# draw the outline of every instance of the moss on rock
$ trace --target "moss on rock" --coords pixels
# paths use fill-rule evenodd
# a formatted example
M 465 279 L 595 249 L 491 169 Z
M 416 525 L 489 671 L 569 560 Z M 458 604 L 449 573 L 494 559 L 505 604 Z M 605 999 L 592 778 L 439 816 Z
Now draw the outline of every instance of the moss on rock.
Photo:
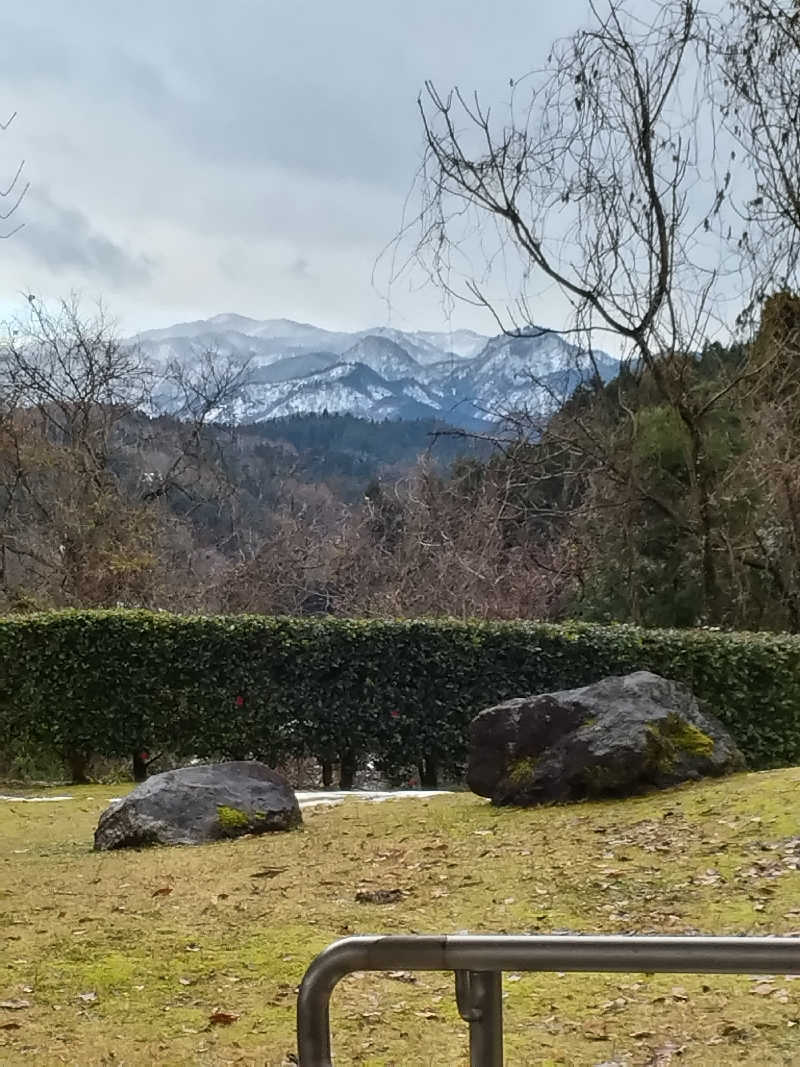
M 249 813 L 229 806 L 218 806 L 217 810 L 220 826 L 225 836 L 237 836 L 248 832 L 258 827 L 259 823 L 264 821 L 266 816 L 260 813 Z
M 510 766 L 507 774 L 507 778 L 510 783 L 517 788 L 523 788 L 533 784 L 536 765 L 536 759 L 531 756 L 516 759 Z
M 674 770 L 681 756 L 710 757 L 714 750 L 714 740 L 695 725 L 675 713 L 670 713 L 665 719 L 647 725 L 647 761 L 652 768 L 661 773 L 669 773 Z

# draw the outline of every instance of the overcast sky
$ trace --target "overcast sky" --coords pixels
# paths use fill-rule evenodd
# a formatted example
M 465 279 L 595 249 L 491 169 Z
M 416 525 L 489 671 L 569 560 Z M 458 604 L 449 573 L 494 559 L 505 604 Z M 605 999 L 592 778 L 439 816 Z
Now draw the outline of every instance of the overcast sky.
M 52 300 L 77 289 L 88 301 L 101 295 L 126 332 L 224 312 L 304 320 L 332 328 L 353 329 L 389 322 L 401 327 L 447 327 L 439 294 L 420 277 L 391 287 L 391 311 L 371 280 L 376 257 L 397 232 L 423 144 L 415 99 L 425 79 L 481 92 L 486 100 L 506 101 L 510 77 L 519 77 L 543 61 L 553 37 L 570 32 L 587 18 L 587 0 L 405 0 L 135 0 L 33 0 L 1 6 L 0 120 L 19 112 L 9 131 L 0 134 L 0 189 L 7 184 L 22 157 L 32 186 L 15 219 L 26 224 L 14 238 L 0 243 L 0 312 L 18 304 L 21 291 Z M 450 324 L 494 331 L 487 317 L 467 307 L 455 309 Z

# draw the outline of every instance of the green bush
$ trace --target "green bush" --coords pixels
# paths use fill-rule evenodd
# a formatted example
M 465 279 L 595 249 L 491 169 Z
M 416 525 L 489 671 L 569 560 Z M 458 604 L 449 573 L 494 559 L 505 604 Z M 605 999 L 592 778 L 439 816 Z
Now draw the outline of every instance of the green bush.
M 109 758 L 162 748 L 183 756 L 239 758 L 254 756 L 273 763 L 287 757 L 372 755 L 383 772 L 392 777 L 411 767 L 427 768 L 428 777 L 459 772 L 465 761 L 467 724 L 478 710 L 511 697 L 582 685 L 606 676 L 645 668 L 687 684 L 731 730 L 754 768 L 800 763 L 800 638 L 783 635 L 654 630 L 585 624 L 489 623 L 444 620 L 398 621 L 250 617 L 180 617 L 162 613 L 105 611 L 48 613 L 0 619 L 0 735 L 31 751 L 92 752 Z

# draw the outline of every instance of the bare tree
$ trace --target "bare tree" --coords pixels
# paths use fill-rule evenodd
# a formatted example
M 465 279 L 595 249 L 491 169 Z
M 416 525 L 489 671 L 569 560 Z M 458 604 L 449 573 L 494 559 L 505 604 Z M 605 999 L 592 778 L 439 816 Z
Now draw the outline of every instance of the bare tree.
M 612 341 L 630 374 L 650 376 L 661 402 L 675 412 L 689 438 L 692 511 L 685 518 L 698 545 L 708 618 L 716 616 L 718 540 L 714 529 L 714 488 L 704 453 L 706 425 L 716 406 L 753 370 L 745 358 L 712 393 L 696 381 L 696 354 L 709 334 L 733 335 L 725 323 L 739 257 L 728 236 L 730 172 L 717 178 L 723 147 L 716 136 L 708 70 L 713 25 L 692 0 L 632 6 L 613 0 L 591 4 L 592 26 L 554 45 L 546 68 L 514 84 L 508 115 L 500 121 L 478 99 L 454 90 L 445 95 L 429 83 L 419 101 L 427 147 L 421 171 L 422 204 L 417 257 L 442 284 L 454 290 L 454 262 L 469 255 L 473 232 L 479 232 L 485 274 L 466 276 L 465 297 L 490 308 L 504 329 L 528 329 L 535 318 L 526 293 L 533 287 L 551 286 L 572 308 L 568 328 L 582 344 L 591 368 L 593 350 Z M 578 409 L 573 409 L 569 447 L 580 451 L 589 467 L 599 464 L 614 477 L 629 480 L 630 472 L 615 471 L 616 443 L 595 433 Z M 516 255 L 521 293 L 504 314 L 487 294 L 495 262 L 507 270 L 510 256 Z M 620 414 L 630 419 L 630 435 L 637 433 L 634 412 L 626 412 L 619 394 Z
M 191 500 L 194 488 L 199 487 L 208 473 L 209 463 L 219 470 L 224 469 L 225 459 L 219 434 L 210 435 L 205 432 L 210 423 L 229 425 L 231 433 L 235 433 L 236 417 L 234 406 L 247 380 L 249 363 L 208 349 L 191 361 L 173 360 L 166 366 L 157 383 L 150 405 L 153 412 L 166 411 L 179 420 L 182 431 L 169 463 L 162 469 L 150 472 L 150 478 L 144 489 L 145 499 L 154 499 L 177 491 Z
M 765 368 L 754 389 L 741 390 L 736 399 L 748 442 L 731 468 L 725 492 L 747 506 L 747 521 L 728 531 L 727 550 L 740 564 L 740 590 L 749 625 L 754 625 L 755 610 L 761 601 L 766 621 L 771 625 L 777 623 L 794 631 L 800 630 L 800 298 L 794 293 L 783 292 L 771 295 L 764 303 L 759 329 L 752 344 L 752 358 Z M 767 597 L 755 595 L 753 577 L 767 593 Z
M 119 425 L 142 405 L 149 388 L 149 372 L 136 351 L 121 343 L 101 306 L 94 318 L 82 318 L 76 300 L 63 302 L 54 313 L 32 298 L 27 316 L 8 323 L 0 347 L 0 407 L 2 411 L 2 515 L 0 555 L 3 587 L 8 595 L 15 584 L 26 586 L 25 575 L 57 600 L 72 602 L 101 602 L 143 566 L 153 530 L 139 509 L 125 506 L 111 454 Z M 25 561 L 21 583 L 12 581 L 13 574 L 20 575 L 20 561 Z
M 734 142 L 747 183 L 742 185 L 736 206 L 742 229 L 738 243 L 743 270 L 748 274 L 751 287 L 750 300 L 744 310 L 748 320 L 758 313 L 761 303 L 773 291 L 797 287 L 800 258 L 800 12 L 795 0 L 732 0 L 721 30 L 713 38 L 715 51 L 720 60 L 722 91 L 717 94 L 719 114 Z
M 567 297 L 574 311 L 572 327 L 586 339 L 611 334 L 638 358 L 650 363 L 659 352 L 690 351 L 702 339 L 718 269 L 707 269 L 706 221 L 718 202 L 718 190 L 703 187 L 701 128 L 706 26 L 691 0 L 649 6 L 652 22 L 627 12 L 623 4 L 609 3 L 604 14 L 593 4 L 594 26 L 554 45 L 547 68 L 515 84 L 507 119 L 497 123 L 490 109 L 456 89 L 444 96 L 429 82 L 419 103 L 428 147 L 422 170 L 421 259 L 448 285 L 446 252 L 465 237 L 463 219 L 480 226 L 483 216 L 492 216 L 499 227 L 499 242 L 520 255 L 523 283 L 550 281 Z M 467 279 L 466 292 L 495 312 L 477 279 Z M 523 288 L 516 310 L 524 326 L 534 320 Z

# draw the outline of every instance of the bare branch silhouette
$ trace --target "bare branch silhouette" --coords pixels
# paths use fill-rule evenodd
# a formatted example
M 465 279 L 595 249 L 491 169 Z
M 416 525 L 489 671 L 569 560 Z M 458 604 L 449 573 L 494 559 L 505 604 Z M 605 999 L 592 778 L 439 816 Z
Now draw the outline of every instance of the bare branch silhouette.
M 0 212 L 0 220 L 7 221 L 16 213 L 30 187 L 30 181 L 25 181 L 20 185 L 25 164 L 24 158 L 19 164 L 10 184 L 4 189 L 0 189 L 0 198 L 12 197 L 11 206 L 6 210 Z M 4 240 L 13 236 L 23 228 L 25 223 L 21 222 L 4 232 L 0 232 L 0 240 Z M 0 130 L 7 131 L 16 117 L 17 113 L 15 110 L 5 123 L 0 122 Z

